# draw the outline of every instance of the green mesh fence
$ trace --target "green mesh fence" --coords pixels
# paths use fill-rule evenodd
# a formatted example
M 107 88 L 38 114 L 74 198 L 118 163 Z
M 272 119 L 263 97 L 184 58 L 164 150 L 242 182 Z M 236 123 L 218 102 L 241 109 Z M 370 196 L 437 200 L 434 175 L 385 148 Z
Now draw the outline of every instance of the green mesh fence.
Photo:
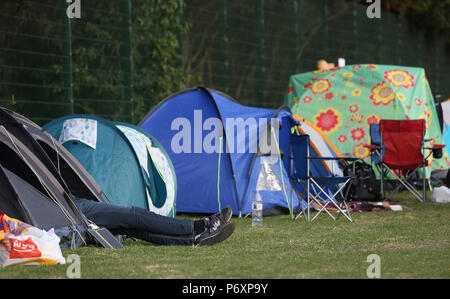
M 42 123 L 65 114 L 80 113 L 95 113 L 102 116 L 131 121 L 133 109 L 130 76 L 130 42 L 126 24 L 128 20 L 127 7 L 124 1 L 123 10 L 117 11 L 106 5 L 108 1 L 82 2 L 82 18 L 76 20 L 66 17 L 66 1 L 42 1 L 6 1 L 1 4 L 0 62 L 1 76 L 0 101 L 1 105 L 26 114 L 36 121 Z
M 367 7 L 350 1 L 338 0 L 331 1 L 321 0 L 219 0 L 215 1 L 187 0 L 183 19 L 192 25 L 184 40 L 184 65 L 186 74 L 194 74 L 200 77 L 199 83 L 224 91 L 245 104 L 272 107 L 277 107 L 282 104 L 290 75 L 315 70 L 317 60 L 323 59 L 336 64 L 339 57 L 345 58 L 347 64 L 385 64 L 424 67 L 437 102 L 450 96 L 450 85 L 446 83 L 450 78 L 450 62 L 443 43 L 438 40 L 429 40 L 419 34 L 411 32 L 406 21 L 398 19 L 396 15 L 382 11 L 380 19 L 368 19 L 366 12 Z
M 180 9 L 174 8 L 174 13 L 166 18 L 163 14 L 169 10 L 167 1 L 98 0 L 94 1 L 79 1 L 80 18 L 68 18 L 67 11 L 74 12 L 69 6 L 76 2 L 61 0 L 9 0 L 0 2 L 0 105 L 11 109 L 27 116 L 41 124 L 63 115 L 78 113 L 94 114 L 108 119 L 136 123 L 161 97 L 177 90 L 182 84 L 173 86 L 173 90 L 164 86 L 164 82 L 170 82 L 178 67 L 181 71 L 181 55 L 179 44 L 160 46 L 163 42 L 170 39 L 160 37 L 176 33 L 176 27 L 180 22 Z M 175 53 L 167 53 L 166 49 L 174 49 Z M 178 55 L 179 59 L 166 59 Z M 178 42 L 180 38 L 176 36 L 174 41 Z M 180 1 L 170 1 L 179 5 Z M 155 44 L 155 39 L 163 41 Z M 179 70 L 179 78 L 184 75 Z
M 156 104 L 170 94 L 187 86 L 202 85 L 217 89 L 229 94 L 244 104 L 269 107 L 277 107 L 282 104 L 290 75 L 315 69 L 317 59 L 323 59 L 336 63 L 339 57 L 345 57 L 347 64 L 365 63 L 392 64 L 424 67 L 437 102 L 450 96 L 450 82 L 449 60 L 443 43 L 411 32 L 405 20 L 399 20 L 395 15 L 382 11 L 382 19 L 369 19 L 366 14 L 366 7 L 349 1 L 303 0 L 189 0 L 163 1 L 109 0 L 81 1 L 81 18 L 69 19 L 66 14 L 68 3 L 64 0 L 2 0 L 0 4 L 0 105 L 18 112 L 41 124 L 58 117 L 74 113 L 94 114 L 108 119 L 136 123 Z M 189 30 L 183 34 L 179 24 L 188 24 Z M 165 18 L 160 18 L 163 13 L 170 14 Z M 167 9 L 171 5 L 176 5 L 175 9 Z M 182 41 L 181 47 L 176 41 Z

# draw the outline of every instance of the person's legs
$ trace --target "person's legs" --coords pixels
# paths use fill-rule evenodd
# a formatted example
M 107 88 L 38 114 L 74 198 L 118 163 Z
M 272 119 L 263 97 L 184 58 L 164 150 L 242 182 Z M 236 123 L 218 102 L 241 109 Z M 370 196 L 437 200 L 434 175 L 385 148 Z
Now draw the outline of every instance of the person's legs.
M 83 214 L 97 225 L 106 228 L 116 234 L 123 234 L 148 241 L 154 243 L 164 245 L 211 245 L 225 240 L 234 232 L 234 223 L 230 222 L 232 214 L 232 209 L 228 206 L 219 213 L 204 218 L 196 221 L 173 218 L 157 214 L 138 207 L 130 207 L 102 202 L 97 202 L 85 199 L 75 199 L 74 201 Z
M 176 236 L 156 234 L 151 233 L 147 231 L 122 229 L 117 230 L 111 230 L 112 233 L 117 234 L 122 234 L 138 239 L 150 242 L 155 244 L 162 245 L 194 245 L 194 239 L 191 235 L 185 236 Z
M 99 226 L 107 228 L 114 233 L 127 235 L 162 245 L 173 244 L 188 245 L 193 244 L 195 235 L 193 221 L 168 217 L 157 214 L 138 207 L 129 207 L 108 203 L 95 202 L 90 200 L 82 199 L 77 199 L 74 201 L 85 216 Z

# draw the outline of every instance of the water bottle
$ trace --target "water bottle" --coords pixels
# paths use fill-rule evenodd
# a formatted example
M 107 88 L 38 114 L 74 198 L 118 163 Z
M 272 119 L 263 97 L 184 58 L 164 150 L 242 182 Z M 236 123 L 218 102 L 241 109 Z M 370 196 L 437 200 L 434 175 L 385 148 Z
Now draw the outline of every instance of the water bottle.
M 258 191 L 256 191 L 254 198 L 253 196 L 252 207 L 252 227 L 259 227 L 263 226 L 263 204 L 262 199 Z

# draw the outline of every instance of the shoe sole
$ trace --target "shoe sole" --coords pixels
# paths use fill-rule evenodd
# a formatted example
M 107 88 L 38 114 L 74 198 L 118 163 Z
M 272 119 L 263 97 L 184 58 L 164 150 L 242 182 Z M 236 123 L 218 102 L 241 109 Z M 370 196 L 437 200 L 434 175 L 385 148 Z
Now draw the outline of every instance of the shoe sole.
M 225 240 L 234 232 L 234 228 L 235 228 L 234 222 L 229 222 L 225 224 L 224 224 L 220 232 L 217 234 L 208 238 L 203 240 L 195 246 L 208 246 L 216 244 Z
M 226 218 L 228 219 L 225 219 L 225 222 L 229 222 L 231 220 L 233 212 L 232 214 L 231 206 L 230 208 L 228 205 L 227 209 L 228 207 L 230 212 L 229 214 Z

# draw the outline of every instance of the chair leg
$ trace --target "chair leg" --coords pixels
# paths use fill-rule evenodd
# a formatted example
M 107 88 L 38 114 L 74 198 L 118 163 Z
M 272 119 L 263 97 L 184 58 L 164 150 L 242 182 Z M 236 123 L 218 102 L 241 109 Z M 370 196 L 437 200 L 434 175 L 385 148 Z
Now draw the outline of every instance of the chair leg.
M 327 198 L 329 202 L 336 207 L 338 211 L 337 216 L 341 213 L 351 222 L 353 222 L 350 211 L 346 202 L 345 197 L 341 206 L 337 201 L 336 196 L 340 193 L 342 196 L 342 191 L 348 184 L 351 180 L 350 179 L 341 184 L 338 190 L 331 196 L 325 191 L 326 187 L 322 188 L 314 179 L 310 178 L 306 180 L 305 192 L 301 196 L 303 198 L 306 192 L 306 200 L 307 204 L 305 208 L 301 209 L 302 207 L 300 202 L 300 208 L 301 210 L 295 218 L 296 221 L 302 214 L 306 222 L 310 222 L 314 221 L 318 216 L 318 215 L 324 211 L 335 221 L 338 219 L 327 209 L 328 201 L 325 205 L 320 202 L 324 201 L 318 197 L 322 194 Z M 311 208 L 315 202 L 319 206 L 315 215 L 311 219 Z M 317 187 L 318 190 L 314 197 L 311 193 L 311 186 Z M 345 192 L 346 196 L 349 192 Z
M 306 208 L 303 208 L 295 218 L 295 220 L 297 220 L 299 216 L 303 214 L 303 216 L 306 222 L 307 220 L 308 222 L 307 216 L 307 212 L 305 211 L 309 208 L 308 207 L 304 207 Z M 301 202 L 300 204 L 300 209 L 301 207 Z
M 311 183 L 309 178 L 307 181 L 307 196 L 308 194 L 307 199 L 307 220 L 309 223 L 310 219 L 310 210 L 311 206 L 310 195 L 311 197 L 310 190 L 310 185 Z
M 343 203 L 348 214 L 348 215 L 347 219 L 348 218 L 350 222 L 353 222 L 353 220 L 351 216 L 351 212 L 347 204 L 346 200 L 343 200 Z
M 315 197 L 312 197 L 313 201 L 315 201 L 320 207 L 319 211 L 314 216 L 310 221 L 312 222 L 323 210 L 334 220 L 336 220 L 336 218 L 326 209 L 326 205 L 328 204 L 322 205 L 321 202 L 317 199 L 320 194 L 324 194 L 329 200 L 333 202 L 332 198 L 333 199 L 336 195 L 338 193 L 339 193 L 342 188 L 341 188 L 331 197 L 324 191 L 320 185 L 313 180 L 312 180 L 314 185 L 319 189 L 319 191 L 316 195 Z
M 423 183 L 422 187 L 423 191 L 422 202 L 424 203 L 426 200 L 426 187 L 425 182 L 426 178 L 426 174 L 425 170 L 426 168 L 425 163 L 422 168 L 423 170 L 423 175 L 422 173 L 423 179 Z
M 307 200 L 307 205 L 303 210 L 302 208 L 301 212 L 296 216 L 295 221 L 302 213 L 306 222 L 312 222 L 317 216 L 319 214 L 325 209 L 325 211 L 329 216 L 335 220 L 336 220 L 334 216 L 327 210 L 326 209 L 326 204 L 325 206 L 320 203 L 320 198 L 318 201 L 317 197 L 324 191 L 322 190 L 315 195 L 317 196 L 312 196 L 311 192 L 309 191 L 310 189 L 311 184 L 309 181 L 309 186 L 307 183 L 307 193 L 307 197 L 306 202 Z M 317 213 L 311 220 L 311 208 L 314 201 L 317 204 L 321 207 Z M 315 185 L 320 189 L 322 189 L 316 183 Z M 328 197 L 328 196 L 325 192 L 324 194 Z
M 311 220 L 310 220 L 311 222 L 317 218 L 320 213 L 322 213 L 322 211 L 325 211 L 332 219 L 336 221 L 336 219 L 326 208 L 327 204 L 323 205 L 316 199 L 314 197 L 314 201 L 320 206 L 320 208 Z
M 332 196 L 329 196 L 322 188 L 318 183 L 313 180 L 314 185 L 321 191 L 318 194 L 324 194 L 328 199 L 331 204 L 335 206 L 338 210 L 338 216 L 341 212 L 349 221 L 353 222 L 353 221 L 350 215 L 347 215 L 347 213 L 350 214 L 350 209 L 349 211 L 348 207 L 345 202 L 345 198 L 343 201 L 345 204 L 346 213 L 339 204 L 335 202 L 336 198 L 336 195 L 340 193 L 343 188 L 345 188 L 345 187 L 350 180 L 348 180 L 344 183 L 341 186 Z M 320 209 L 315 216 L 310 220 L 312 221 L 324 210 L 333 220 L 337 220 L 336 219 L 326 208 L 327 204 L 323 205 L 314 198 L 314 199 L 321 207 Z
M 303 214 L 305 221 L 308 221 L 307 216 L 308 202 L 308 198 L 309 196 L 307 190 L 307 184 L 305 184 L 303 193 L 301 194 L 297 193 L 297 194 L 300 199 L 299 207 L 300 211 L 297 215 L 294 220 L 296 220 Z M 306 195 L 307 206 L 304 208 L 302 208 L 302 199 L 305 199 L 305 193 Z M 299 181 L 300 186 L 302 186 L 302 185 Z
M 389 193 L 388 196 L 383 198 L 384 201 L 388 200 L 388 199 L 398 191 L 401 186 L 403 186 L 415 196 L 419 201 L 424 202 L 426 194 L 426 191 L 424 187 L 422 195 L 418 190 L 416 190 L 412 184 L 408 182 L 408 180 L 417 169 L 414 171 L 412 171 L 402 178 L 393 171 L 391 171 L 391 172 L 401 185 L 397 185 L 396 188 Z
M 382 163 L 381 162 L 380 169 L 381 169 L 380 174 L 381 178 L 380 179 L 380 187 L 381 199 L 384 200 L 384 168 Z
M 294 186 L 293 185 L 294 183 L 291 179 L 291 188 L 290 192 L 291 198 L 291 210 L 290 208 L 291 220 L 295 219 L 294 218 L 294 213 L 293 198 L 293 190 Z

